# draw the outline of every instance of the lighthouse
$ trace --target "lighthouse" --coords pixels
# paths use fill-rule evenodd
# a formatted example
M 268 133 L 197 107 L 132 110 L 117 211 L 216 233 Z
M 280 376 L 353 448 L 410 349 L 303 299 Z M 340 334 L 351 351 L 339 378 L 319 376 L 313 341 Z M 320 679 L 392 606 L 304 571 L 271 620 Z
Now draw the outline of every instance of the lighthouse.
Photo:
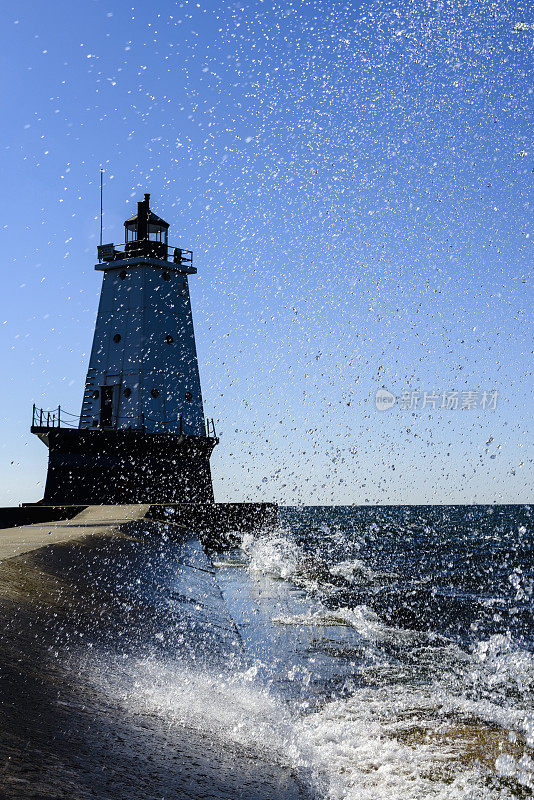
M 214 502 L 209 458 L 218 441 L 212 421 L 205 421 L 188 281 L 196 272 L 192 251 L 169 245 L 169 224 L 150 209 L 150 194 L 137 204 L 137 213 L 124 222 L 124 245 L 100 244 L 95 269 L 103 273 L 101 296 L 79 419 L 67 418 L 59 407 L 56 415 L 34 409 L 32 431 L 49 447 L 49 461 L 44 503 L 83 504 Z

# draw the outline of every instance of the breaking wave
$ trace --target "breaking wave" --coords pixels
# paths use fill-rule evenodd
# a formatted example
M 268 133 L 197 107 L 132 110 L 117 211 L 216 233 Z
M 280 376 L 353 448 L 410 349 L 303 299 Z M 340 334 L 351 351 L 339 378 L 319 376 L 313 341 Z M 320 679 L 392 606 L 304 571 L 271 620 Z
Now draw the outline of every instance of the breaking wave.
M 315 797 L 331 800 L 460 800 L 506 800 L 528 796 L 533 785 L 533 760 L 524 750 L 533 736 L 533 720 L 492 704 L 470 701 L 465 697 L 454 697 L 444 685 L 416 688 L 403 686 L 369 687 L 358 690 L 349 698 L 328 703 L 320 710 L 309 715 L 290 708 L 256 680 L 257 668 L 236 672 L 210 674 L 148 658 L 122 663 L 93 665 L 92 676 L 96 685 L 130 714 L 156 715 L 171 725 L 197 730 L 228 745 L 237 746 L 297 773 Z
M 404 585 L 395 571 L 368 565 L 362 552 L 357 558 L 349 546 L 335 558 L 319 548 L 314 551 L 293 538 L 290 531 L 279 529 L 272 536 L 244 537 L 240 549 L 224 552 L 214 564 L 221 574 L 225 571 L 240 605 L 250 602 L 252 610 L 244 623 L 251 638 L 255 618 L 270 626 L 276 652 L 280 652 L 279 674 L 266 679 L 259 659 L 212 669 L 158 656 L 111 662 L 109 655 L 94 653 L 93 663 L 86 669 L 95 687 L 134 718 L 139 713 L 159 718 L 169 725 L 193 731 L 249 755 L 251 760 L 278 765 L 297 777 L 313 797 L 329 800 L 527 800 L 534 787 L 534 655 L 509 632 L 465 639 L 449 637 L 438 618 L 421 630 L 394 624 L 370 603 L 383 591 L 389 604 L 402 604 L 406 594 L 429 582 L 424 574 Z M 313 695 L 321 675 L 319 665 L 328 657 L 339 667 L 339 691 Z M 285 638 L 293 648 L 304 642 L 301 662 L 285 662 L 280 640 Z M 280 687 L 286 678 L 301 683 L 302 693 L 286 697 Z M 266 628 L 259 627 L 257 634 L 262 643 Z
M 390 625 L 366 603 L 329 607 L 320 600 L 331 597 L 343 581 L 360 599 L 362 586 L 372 591 L 378 579 L 397 578 L 396 573 L 373 570 L 360 558 L 339 560 L 329 565 L 319 556 L 312 555 L 280 529 L 274 536 L 243 540 L 242 549 L 248 559 L 249 573 L 289 581 L 310 591 L 309 608 L 302 613 L 273 615 L 275 625 L 325 629 L 347 627 L 363 639 L 374 663 L 355 664 L 355 674 L 362 685 L 351 693 L 295 720 L 295 733 L 312 759 L 314 772 L 328 782 L 327 797 L 336 800 L 419 800 L 424 797 L 439 800 L 508 800 L 530 796 L 534 785 L 534 656 L 507 632 L 468 644 L 452 641 L 438 629 L 422 631 Z M 413 585 L 425 584 L 424 576 Z

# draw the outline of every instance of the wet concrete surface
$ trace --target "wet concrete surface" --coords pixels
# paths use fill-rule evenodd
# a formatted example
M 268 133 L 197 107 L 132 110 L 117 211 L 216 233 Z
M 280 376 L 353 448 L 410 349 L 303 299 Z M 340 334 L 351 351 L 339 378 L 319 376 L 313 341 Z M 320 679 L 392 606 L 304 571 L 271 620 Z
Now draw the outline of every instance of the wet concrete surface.
M 0 561 L 10 558 L 35 549 L 53 544 L 77 539 L 85 535 L 92 535 L 96 533 L 110 533 L 118 526 L 132 520 L 143 518 L 149 509 L 149 505 L 127 506 L 88 506 L 71 519 L 60 520 L 26 525 L 4 529 L 0 531 Z
M 32 798 L 118 798 L 125 800 L 173 798 L 240 798 L 247 799 L 303 798 L 309 796 L 300 777 L 282 758 L 276 759 L 256 743 L 225 738 L 224 730 L 194 725 L 194 718 L 160 714 L 135 701 L 138 659 L 166 665 L 179 682 L 188 672 L 226 675 L 248 665 L 247 655 L 214 576 L 214 570 L 195 535 L 170 540 L 167 525 L 144 519 L 142 509 L 92 509 L 74 519 L 57 535 L 66 539 L 3 559 L 0 565 L 0 611 L 3 621 L 0 637 L 0 796 L 8 800 Z M 35 530 L 31 537 L 20 527 L 26 545 L 38 540 Z

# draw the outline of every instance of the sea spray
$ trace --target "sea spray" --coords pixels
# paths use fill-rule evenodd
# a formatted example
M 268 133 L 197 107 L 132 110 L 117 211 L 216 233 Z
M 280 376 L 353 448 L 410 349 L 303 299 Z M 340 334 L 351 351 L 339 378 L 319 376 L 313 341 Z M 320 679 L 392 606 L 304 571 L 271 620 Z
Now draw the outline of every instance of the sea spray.
M 317 652 L 337 653 L 341 663 L 351 659 L 357 686 L 350 696 L 336 699 L 297 719 L 301 737 L 313 745 L 313 759 L 330 778 L 329 797 L 350 798 L 485 798 L 521 798 L 530 795 L 533 783 L 533 668 L 531 616 L 532 562 L 524 525 L 515 525 L 505 513 L 523 515 L 523 511 L 492 509 L 492 515 L 472 509 L 462 526 L 461 510 L 419 512 L 412 518 L 408 509 L 377 512 L 381 523 L 369 523 L 371 509 L 351 513 L 351 509 L 290 510 L 281 516 L 283 527 L 270 539 L 245 544 L 250 574 L 286 580 L 309 593 L 309 607 L 302 612 L 272 615 L 273 625 L 292 628 L 298 637 L 315 630 Z M 361 650 L 348 643 L 350 630 L 362 638 Z M 338 634 L 334 643 L 333 630 L 347 629 L 347 647 Z M 338 535 L 346 523 L 345 541 Z M 320 517 L 335 521 L 319 525 Z M 406 620 L 403 626 L 387 620 Z M 494 559 L 493 548 L 499 552 L 499 562 Z

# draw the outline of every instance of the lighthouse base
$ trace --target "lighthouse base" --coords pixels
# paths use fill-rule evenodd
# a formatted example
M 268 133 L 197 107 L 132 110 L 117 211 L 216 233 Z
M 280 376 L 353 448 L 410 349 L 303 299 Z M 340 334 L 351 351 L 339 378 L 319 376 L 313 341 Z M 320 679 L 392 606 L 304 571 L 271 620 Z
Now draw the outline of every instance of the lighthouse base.
M 218 439 L 213 437 L 201 437 L 172 434 L 156 434 L 135 430 L 126 430 L 43 428 L 35 426 L 31 429 L 49 448 L 48 471 L 43 503 L 58 505 L 88 505 L 144 503 L 210 503 L 214 501 L 209 459 Z

